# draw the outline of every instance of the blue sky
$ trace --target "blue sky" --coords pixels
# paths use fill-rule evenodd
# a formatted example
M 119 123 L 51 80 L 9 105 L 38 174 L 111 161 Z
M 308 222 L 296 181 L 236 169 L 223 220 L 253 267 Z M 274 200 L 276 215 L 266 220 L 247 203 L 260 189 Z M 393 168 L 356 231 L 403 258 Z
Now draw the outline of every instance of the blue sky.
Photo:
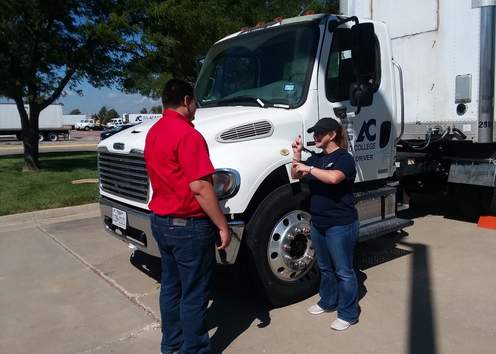
M 93 114 L 98 112 L 103 105 L 108 109 L 113 108 L 121 115 L 124 113 L 138 113 L 144 107 L 149 110 L 152 106 L 161 105 L 160 101 L 156 101 L 150 98 L 135 94 L 130 95 L 120 92 L 119 90 L 107 88 L 97 89 L 87 83 L 83 83 L 79 88 L 83 91 L 83 96 L 80 96 L 75 92 L 68 89 L 65 90 L 65 96 L 57 100 L 64 105 L 63 111 L 66 115 L 73 109 L 78 108 L 84 114 Z

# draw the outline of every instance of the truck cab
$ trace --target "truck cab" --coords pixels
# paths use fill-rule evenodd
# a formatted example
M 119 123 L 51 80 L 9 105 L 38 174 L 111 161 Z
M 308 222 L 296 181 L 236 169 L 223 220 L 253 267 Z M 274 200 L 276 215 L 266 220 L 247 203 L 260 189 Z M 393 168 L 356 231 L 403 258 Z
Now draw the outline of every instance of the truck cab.
M 379 22 L 361 21 L 357 18 L 321 14 L 279 20 L 235 33 L 215 43 L 206 57 L 196 84 L 196 94 L 199 105 L 194 123 L 208 143 L 211 158 L 216 170 L 213 176 L 215 189 L 230 225 L 233 238 L 227 252 L 217 253 L 217 261 L 222 264 L 232 264 L 237 260 L 240 249 L 244 249 L 250 261 L 252 275 L 256 276 L 268 301 L 279 306 L 310 296 L 317 289 L 319 274 L 309 234 L 310 216 L 308 212 L 309 192 L 305 184 L 291 178 L 290 171 L 292 159 L 291 142 L 300 134 L 304 142 L 306 158 L 317 151 L 312 136 L 305 131 L 323 117 L 331 117 L 341 122 L 347 131 L 350 153 L 354 156 L 357 166 L 355 197 L 361 225 L 360 239 L 365 240 L 402 229 L 412 223 L 397 217 L 396 186 L 390 181 L 395 172 L 395 149 L 398 132 L 397 121 L 401 119 L 401 90 L 397 83 L 399 72 L 393 64 L 389 36 L 385 25 Z M 160 256 L 150 229 L 148 203 L 153 192 L 147 176 L 143 155 L 146 133 L 157 119 L 147 121 L 133 129 L 115 135 L 98 144 L 98 153 L 102 217 L 107 231 L 136 248 L 152 255 Z
M 116 127 L 124 124 L 124 122 L 122 118 L 114 118 L 110 120 L 106 125 L 107 128 L 114 128 Z
M 82 119 L 82 120 L 75 124 L 75 129 L 80 130 L 87 130 L 94 129 L 95 127 L 95 123 L 94 119 Z

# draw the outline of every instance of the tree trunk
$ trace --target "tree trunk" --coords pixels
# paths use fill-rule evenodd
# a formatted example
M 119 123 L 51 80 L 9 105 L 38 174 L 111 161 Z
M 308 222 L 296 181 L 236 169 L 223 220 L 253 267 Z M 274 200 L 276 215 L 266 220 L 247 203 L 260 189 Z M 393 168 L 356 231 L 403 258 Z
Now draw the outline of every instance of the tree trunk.
M 23 131 L 24 160 L 24 164 L 23 169 L 24 172 L 35 171 L 39 170 L 39 131 L 38 127 L 33 127 L 30 123 L 30 126 L 27 132 Z
M 29 114 L 26 110 L 21 97 L 17 99 L 15 99 L 18 110 L 21 117 L 22 136 L 24 151 L 24 163 L 23 170 L 24 172 L 31 171 L 35 171 L 39 170 L 39 143 L 38 139 L 39 133 L 39 120 L 40 110 L 37 106 L 30 105 Z

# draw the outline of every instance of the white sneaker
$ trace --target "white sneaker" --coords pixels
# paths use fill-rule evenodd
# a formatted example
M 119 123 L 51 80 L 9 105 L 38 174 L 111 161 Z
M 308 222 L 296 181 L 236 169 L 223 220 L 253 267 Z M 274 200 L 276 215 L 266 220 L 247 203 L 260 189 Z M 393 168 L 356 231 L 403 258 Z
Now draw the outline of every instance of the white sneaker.
M 325 310 L 318 305 L 319 304 L 315 304 L 311 306 L 307 309 L 307 312 L 313 315 L 317 315 L 321 314 L 325 312 L 332 312 L 336 310 Z
M 339 331 L 343 331 L 347 329 L 352 325 L 357 323 L 357 321 L 349 322 L 338 318 L 332 322 L 331 327 L 334 330 Z

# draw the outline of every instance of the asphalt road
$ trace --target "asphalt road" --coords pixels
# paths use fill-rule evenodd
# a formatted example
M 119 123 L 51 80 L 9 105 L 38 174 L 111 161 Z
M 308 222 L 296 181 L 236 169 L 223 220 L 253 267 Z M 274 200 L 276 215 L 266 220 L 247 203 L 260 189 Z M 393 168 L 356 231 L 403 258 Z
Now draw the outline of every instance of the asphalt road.
M 66 152 L 89 151 L 95 151 L 96 147 L 100 140 L 100 131 L 71 131 L 71 136 L 70 140 L 62 140 L 55 142 L 40 142 L 39 147 L 39 152 Z M 0 156 L 13 155 L 23 154 L 23 147 L 22 142 L 18 141 L 14 136 L 2 136 L 0 139 Z
M 208 323 L 215 353 L 251 354 L 256 353 L 288 354 L 361 353 L 427 354 L 442 353 L 493 353 L 496 345 L 496 309 L 494 271 L 496 263 L 496 231 L 478 228 L 474 223 L 453 220 L 423 211 L 411 214 L 416 223 L 403 234 L 370 241 L 360 246 L 357 255 L 359 268 L 361 317 L 359 323 L 344 333 L 332 332 L 329 326 L 335 315 L 309 316 L 304 309 L 318 300 L 317 296 L 287 307 L 272 309 L 262 304 L 237 268 L 218 268 L 208 312 Z M 160 273 L 158 259 L 136 253 L 133 258 L 127 246 L 104 232 L 96 203 L 85 206 L 0 217 L 0 353 L 19 354 L 97 353 L 158 354 L 160 338 L 158 300 L 159 286 L 157 281 Z

